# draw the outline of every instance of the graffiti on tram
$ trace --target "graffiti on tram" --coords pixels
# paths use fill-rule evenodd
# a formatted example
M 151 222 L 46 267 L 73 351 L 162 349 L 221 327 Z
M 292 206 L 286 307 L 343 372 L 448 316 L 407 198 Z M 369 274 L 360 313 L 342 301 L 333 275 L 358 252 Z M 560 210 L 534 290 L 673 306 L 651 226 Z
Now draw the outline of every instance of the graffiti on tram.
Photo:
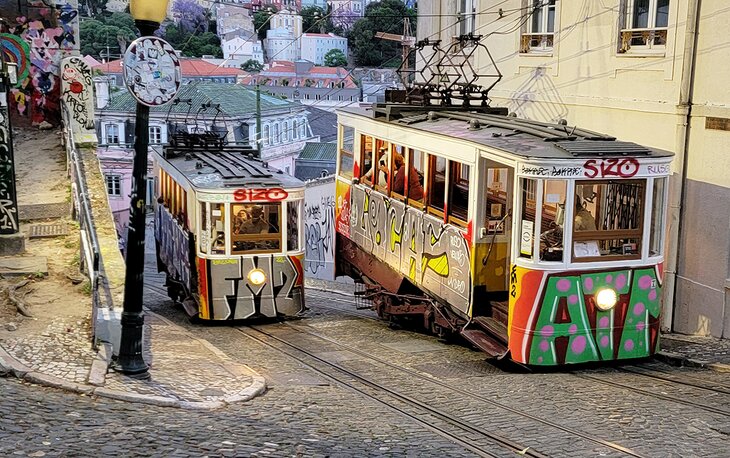
M 191 269 L 190 258 L 191 254 L 190 239 L 190 233 L 184 229 L 163 205 L 157 205 L 156 209 L 155 226 L 155 237 L 159 245 L 159 255 L 160 259 L 167 267 L 168 272 L 171 277 L 181 282 L 191 291 Z
M 661 303 L 660 265 L 654 268 L 626 269 L 574 274 L 565 276 L 555 275 L 513 266 L 511 277 L 515 279 L 510 292 L 510 304 L 514 314 L 510 326 L 510 349 L 515 360 L 534 365 L 548 365 L 646 357 L 657 349 L 659 336 Z M 609 310 L 601 310 L 596 305 L 596 294 L 606 288 L 612 289 L 618 297 L 616 305 Z
M 407 207 L 402 203 L 360 186 L 351 186 L 350 193 L 349 238 L 363 249 L 426 290 L 448 302 L 466 315 L 469 308 L 472 287 L 470 246 L 461 230 L 415 208 Z M 342 233 L 340 223 L 343 219 L 342 211 L 338 207 L 337 230 Z

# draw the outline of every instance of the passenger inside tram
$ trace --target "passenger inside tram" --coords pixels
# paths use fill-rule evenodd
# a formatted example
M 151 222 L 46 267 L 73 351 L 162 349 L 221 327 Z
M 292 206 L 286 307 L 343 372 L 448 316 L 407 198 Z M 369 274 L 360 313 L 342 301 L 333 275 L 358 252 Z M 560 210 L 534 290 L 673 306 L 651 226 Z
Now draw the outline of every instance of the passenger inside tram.
M 576 231 L 595 231 L 597 228 L 595 219 L 591 213 L 586 207 L 579 196 L 577 194 L 575 197 L 576 211 L 574 219 L 574 227 Z
M 402 155 L 396 152 L 393 159 L 395 172 L 392 187 L 392 192 L 403 195 L 405 191 L 406 173 L 406 168 L 405 161 Z M 409 167 L 408 192 L 408 199 L 422 200 L 424 191 L 421 183 L 421 179 L 416 169 L 412 165 Z
M 372 185 L 373 175 L 377 174 L 377 178 L 378 180 L 377 185 L 383 187 L 387 186 L 388 177 L 387 176 L 390 159 L 388 151 L 386 147 L 381 147 L 378 152 L 378 160 L 373 162 L 372 166 L 370 168 L 361 178 L 363 183 Z

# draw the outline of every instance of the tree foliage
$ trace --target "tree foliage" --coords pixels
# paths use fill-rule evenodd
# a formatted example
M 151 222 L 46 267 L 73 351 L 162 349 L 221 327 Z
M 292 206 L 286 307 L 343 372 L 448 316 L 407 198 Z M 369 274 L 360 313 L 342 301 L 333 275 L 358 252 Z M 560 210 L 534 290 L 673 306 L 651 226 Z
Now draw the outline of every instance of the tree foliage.
M 130 15 L 125 13 L 114 13 L 108 17 L 100 16 L 96 19 L 89 19 L 81 22 L 79 27 L 80 39 L 80 49 L 81 53 L 105 59 L 115 58 L 124 53 L 128 44 L 137 37 L 137 31 L 134 25 L 134 21 Z M 107 48 L 108 52 L 111 56 L 107 55 Z
M 173 14 L 175 18 L 175 22 L 183 32 L 194 34 L 209 32 L 210 13 L 198 4 L 197 0 L 175 0 L 172 9 Z
M 241 65 L 241 69 L 247 72 L 252 73 L 256 73 L 260 72 L 263 68 L 263 64 L 262 64 L 256 60 L 252 59 L 249 59 Z
M 326 11 L 319 7 L 313 5 L 311 6 L 303 7 L 300 12 L 303 20 L 303 32 L 308 33 L 332 33 L 341 34 L 342 30 L 334 26 L 330 15 L 328 15 Z
M 165 23 L 162 37 L 168 42 L 185 57 L 201 57 L 204 55 L 210 55 L 218 58 L 223 57 L 220 40 L 218 36 L 212 32 L 200 32 L 192 34 L 184 30 L 181 25 L 172 23 Z
M 412 31 L 415 36 L 416 13 L 414 9 L 408 8 L 401 0 L 382 0 L 381 2 L 371 3 L 366 7 L 363 19 L 356 21 L 348 36 L 349 42 L 356 65 L 365 66 L 390 66 L 397 65 L 401 60 L 402 46 L 399 42 L 375 38 L 376 32 L 384 32 L 402 35 L 403 31 L 403 18 L 407 17 L 411 19 Z
M 324 57 L 324 65 L 328 67 L 343 67 L 347 66 L 347 59 L 344 53 L 339 49 L 332 49 L 326 53 Z
M 254 27 L 257 32 L 259 39 L 264 40 L 266 37 L 266 33 L 270 28 L 270 17 L 279 10 L 273 5 L 266 5 L 261 9 L 254 14 L 253 19 Z

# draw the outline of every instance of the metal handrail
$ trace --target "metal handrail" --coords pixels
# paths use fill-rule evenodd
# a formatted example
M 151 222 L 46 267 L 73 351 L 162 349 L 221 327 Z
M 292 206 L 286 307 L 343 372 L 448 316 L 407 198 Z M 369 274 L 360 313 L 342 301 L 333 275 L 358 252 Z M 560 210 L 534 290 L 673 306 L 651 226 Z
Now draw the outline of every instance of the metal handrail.
M 92 329 L 92 347 L 96 350 L 96 333 L 95 326 L 98 310 L 102 306 L 99 290 L 103 286 L 106 299 L 105 308 L 111 308 L 111 292 L 104 272 L 99 241 L 93 218 L 92 207 L 89 197 L 85 170 L 77 149 L 75 143 L 73 132 L 68 123 L 69 115 L 67 106 L 63 104 L 62 111 L 66 137 L 69 140 L 65 142 L 68 165 L 68 172 L 73 181 L 72 189 L 74 210 L 73 217 L 79 222 L 80 238 L 80 271 L 84 273 L 84 267 L 91 283 L 92 313 L 91 325 Z

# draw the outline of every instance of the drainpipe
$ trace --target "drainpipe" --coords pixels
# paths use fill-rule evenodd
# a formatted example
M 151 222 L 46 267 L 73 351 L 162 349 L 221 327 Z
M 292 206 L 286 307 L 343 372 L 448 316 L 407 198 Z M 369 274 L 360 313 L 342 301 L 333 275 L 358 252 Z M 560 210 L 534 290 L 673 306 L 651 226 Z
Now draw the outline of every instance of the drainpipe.
M 682 229 L 682 211 L 685 205 L 686 191 L 687 167 L 690 139 L 690 125 L 692 114 L 699 24 L 700 18 L 701 0 L 690 0 L 688 8 L 684 46 L 678 113 L 684 116 L 677 141 L 677 152 L 681 152 L 681 161 L 679 168 L 681 175 L 677 197 L 676 190 L 670 198 L 670 216 L 671 220 L 668 238 L 668 249 L 666 262 L 664 305 L 662 324 L 662 328 L 666 330 L 673 330 L 674 321 L 675 301 L 677 293 L 677 280 Z

